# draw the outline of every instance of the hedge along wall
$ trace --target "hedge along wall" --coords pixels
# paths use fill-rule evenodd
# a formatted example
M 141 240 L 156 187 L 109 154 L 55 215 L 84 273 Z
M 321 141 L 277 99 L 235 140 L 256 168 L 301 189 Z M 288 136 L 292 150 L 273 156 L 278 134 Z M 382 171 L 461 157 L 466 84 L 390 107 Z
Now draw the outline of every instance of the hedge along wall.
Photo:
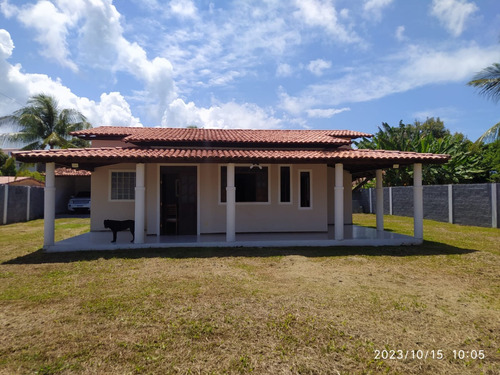
M 467 225 L 499 228 L 500 214 L 500 184 L 496 183 L 488 184 L 438 185 L 423 185 L 424 218 L 439 221 Z M 388 214 L 413 217 L 413 186 L 384 188 L 384 214 Z M 376 189 L 362 189 L 353 195 L 353 199 L 357 199 L 364 213 L 374 213 L 376 209 Z
M 11 186 L 3 184 L 5 185 L 0 185 L 0 224 L 8 224 L 32 220 L 34 219 L 43 218 L 44 206 L 44 189 L 41 187 L 19 186 Z

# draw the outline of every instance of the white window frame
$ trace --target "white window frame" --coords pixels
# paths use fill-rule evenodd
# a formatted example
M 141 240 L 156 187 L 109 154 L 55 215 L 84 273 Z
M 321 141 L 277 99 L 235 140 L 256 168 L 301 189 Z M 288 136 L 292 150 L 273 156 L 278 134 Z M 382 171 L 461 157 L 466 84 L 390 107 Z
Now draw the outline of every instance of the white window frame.
M 298 172 L 298 209 L 303 210 L 311 210 L 313 207 L 313 174 L 311 169 L 299 169 Z M 301 186 L 301 173 L 304 172 L 308 172 L 309 174 L 309 179 L 310 187 L 309 185 L 310 201 L 310 206 L 308 207 L 302 207 L 301 204 L 301 193 L 302 195 Z
M 267 167 L 268 173 L 268 202 L 234 202 L 238 205 L 271 205 L 271 169 L 270 164 L 258 164 L 263 167 Z M 221 188 L 222 190 L 221 182 L 222 166 L 227 168 L 227 164 L 219 164 L 218 169 L 218 189 L 217 193 L 218 197 L 218 204 L 226 206 L 226 202 L 221 202 Z M 236 168 L 241 167 L 246 167 L 250 168 L 251 164 L 235 164 L 235 177 L 236 175 Z
M 283 205 L 293 205 L 293 174 L 292 165 L 287 164 L 285 165 L 278 165 L 278 195 L 277 200 L 278 204 Z M 281 199 L 281 168 L 283 167 L 288 167 L 290 172 L 290 200 L 287 202 L 282 202 Z
M 135 189 L 134 192 L 134 199 L 112 199 L 112 174 L 115 173 L 132 173 L 136 174 L 136 170 L 134 169 L 112 169 L 114 170 L 109 170 L 108 187 L 109 185 L 108 192 L 108 201 L 111 202 L 134 202 L 135 200 Z M 135 184 L 134 188 L 134 190 L 136 186 Z

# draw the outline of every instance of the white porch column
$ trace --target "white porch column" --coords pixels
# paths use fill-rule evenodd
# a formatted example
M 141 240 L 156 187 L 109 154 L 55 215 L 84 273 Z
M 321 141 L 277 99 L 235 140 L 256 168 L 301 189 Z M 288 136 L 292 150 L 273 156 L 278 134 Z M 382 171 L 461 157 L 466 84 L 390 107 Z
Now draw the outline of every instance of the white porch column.
M 382 170 L 377 168 L 376 173 L 376 226 L 378 231 L 384 231 L 384 198 L 383 193 L 382 174 Z
M 51 162 L 46 163 L 46 170 L 44 194 L 44 248 L 54 245 L 55 241 L 55 163 Z
M 144 243 L 145 214 L 145 164 L 141 163 L 136 163 L 136 176 L 135 199 L 135 237 L 134 244 L 140 244 Z
M 235 206 L 235 194 L 236 190 L 235 183 L 235 167 L 234 163 L 229 163 L 227 166 L 227 175 L 226 198 L 226 242 L 235 242 L 235 223 L 236 217 Z
M 343 163 L 335 163 L 335 179 L 334 198 L 335 208 L 334 206 L 335 229 L 335 240 L 344 240 L 344 198 L 343 175 Z
M 422 163 L 414 163 L 414 184 L 414 198 L 413 196 L 414 204 L 414 236 L 415 238 L 423 240 L 423 198 L 422 175 Z

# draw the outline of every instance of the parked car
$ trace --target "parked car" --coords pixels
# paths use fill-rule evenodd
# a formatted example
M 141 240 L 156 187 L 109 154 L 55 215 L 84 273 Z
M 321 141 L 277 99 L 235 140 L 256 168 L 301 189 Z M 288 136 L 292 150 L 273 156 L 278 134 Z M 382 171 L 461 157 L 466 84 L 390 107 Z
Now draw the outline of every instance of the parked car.
M 70 212 L 83 211 L 90 211 L 90 206 L 91 202 L 90 193 L 89 191 L 84 191 L 77 193 L 76 196 L 72 196 L 69 200 L 68 205 L 68 209 Z

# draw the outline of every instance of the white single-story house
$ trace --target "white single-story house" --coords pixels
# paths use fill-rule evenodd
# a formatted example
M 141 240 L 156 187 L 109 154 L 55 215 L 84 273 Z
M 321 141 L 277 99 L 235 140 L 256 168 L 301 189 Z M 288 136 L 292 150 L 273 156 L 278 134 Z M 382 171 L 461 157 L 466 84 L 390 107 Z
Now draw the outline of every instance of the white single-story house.
M 423 238 L 422 163 L 445 163 L 449 157 L 444 155 L 394 151 L 354 149 L 351 145 L 353 139 L 372 135 L 348 130 L 254 130 L 232 129 L 144 128 L 103 126 L 87 130 L 78 131 L 72 134 L 92 142 L 92 148 L 21 151 L 13 153 L 18 161 L 46 163 L 45 211 L 45 231 L 44 248 L 58 251 L 54 239 L 54 171 L 56 167 L 76 168 L 91 171 L 91 233 L 95 235 L 88 248 L 111 248 L 108 233 L 100 246 L 95 238 L 103 238 L 104 220 L 135 220 L 135 241 L 127 247 L 159 246 L 163 243 L 213 244 L 216 242 L 199 239 L 217 235 L 217 243 L 223 245 L 246 245 L 237 236 L 256 234 L 248 244 L 269 246 L 261 241 L 273 234 L 280 234 L 275 244 L 305 244 L 295 239 L 298 234 L 325 234 L 323 245 L 343 245 L 356 244 L 352 228 L 352 179 L 376 171 L 378 194 L 382 194 L 382 169 L 413 165 L 415 190 L 414 203 L 415 232 L 413 240 L 383 241 L 383 207 L 377 207 L 377 235 L 362 243 L 368 245 L 419 243 Z M 182 238 L 191 238 L 192 242 L 182 242 Z

